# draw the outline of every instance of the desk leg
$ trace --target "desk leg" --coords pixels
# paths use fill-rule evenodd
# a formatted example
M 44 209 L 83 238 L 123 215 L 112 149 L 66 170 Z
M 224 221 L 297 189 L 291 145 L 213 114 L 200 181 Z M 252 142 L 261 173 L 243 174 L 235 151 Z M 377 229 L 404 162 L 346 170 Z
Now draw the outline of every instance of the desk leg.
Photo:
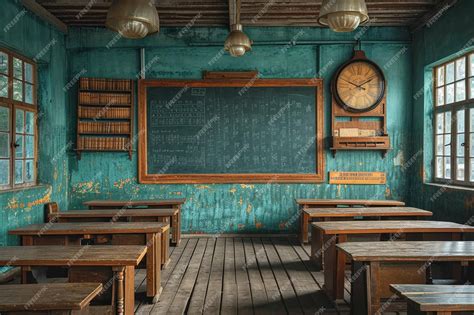
M 29 275 L 31 272 L 31 267 L 27 267 L 23 266 L 25 267 L 21 267 L 21 283 L 23 284 L 27 284 L 29 279 Z M 22 236 L 21 238 L 22 246 L 32 246 L 34 242 L 33 236 Z
M 300 215 L 300 240 L 301 244 L 309 243 L 308 242 L 308 225 L 310 221 L 310 216 L 304 211 L 305 209 L 304 208 L 299 210 L 301 211 Z
M 181 239 L 181 210 L 179 205 L 177 214 L 172 216 L 171 222 L 172 234 L 172 243 L 176 246 L 180 245 Z
M 369 266 L 365 264 L 360 262 L 356 262 L 352 261 L 351 270 L 351 315 L 368 314 L 369 310 L 367 307 L 368 305 L 368 301 L 370 298 L 370 289 L 366 284 L 370 283 L 369 278 Z
M 117 280 L 117 315 L 124 315 L 124 267 L 119 267 L 121 268 L 114 268 L 115 275 Z
M 170 235 L 169 230 L 169 229 L 162 233 L 161 236 L 161 269 L 164 269 L 168 265 L 170 261 L 169 252 Z
M 146 257 L 147 275 L 147 296 L 157 301 L 161 292 L 161 233 L 151 233 L 147 235 L 147 253 Z
M 323 258 L 324 252 L 323 254 L 324 249 L 323 242 L 323 234 L 320 230 L 313 226 L 311 228 L 311 236 L 312 234 L 311 243 L 311 254 L 310 258 L 314 263 L 316 267 L 316 271 L 317 269 L 319 271 L 323 269 Z
M 336 270 L 335 281 L 336 289 L 335 287 L 336 296 L 336 300 L 344 300 L 344 288 L 345 276 L 346 260 L 346 256 L 342 250 L 336 250 Z M 337 238 L 336 244 L 347 242 L 347 235 L 338 235 Z
M 125 315 L 133 315 L 135 307 L 134 308 L 135 289 L 134 291 L 135 275 L 135 270 L 134 266 L 127 266 L 126 268 L 125 266 L 124 285 L 124 309 Z

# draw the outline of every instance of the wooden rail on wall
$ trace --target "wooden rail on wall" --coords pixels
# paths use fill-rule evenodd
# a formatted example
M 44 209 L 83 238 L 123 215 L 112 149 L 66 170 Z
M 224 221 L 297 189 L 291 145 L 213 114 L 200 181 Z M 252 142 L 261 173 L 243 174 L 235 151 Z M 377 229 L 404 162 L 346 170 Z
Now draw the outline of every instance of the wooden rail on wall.
M 138 170 L 140 183 L 149 184 L 159 184 L 166 183 L 170 184 L 183 183 L 191 184 L 200 183 L 264 183 L 275 182 L 298 183 L 315 183 L 322 182 L 324 178 L 323 121 L 323 83 L 322 79 L 256 79 L 251 82 L 251 87 L 314 87 L 316 92 L 315 107 L 315 125 L 316 133 L 313 137 L 316 150 L 316 168 L 314 172 L 306 173 L 246 173 L 184 174 L 172 174 L 162 173 L 156 174 L 150 173 L 148 169 L 147 118 L 147 89 L 155 87 L 203 88 L 216 87 L 239 87 L 244 88 L 249 85 L 249 80 L 237 79 L 227 79 L 225 80 L 213 79 L 211 80 L 140 80 L 138 86 L 138 124 L 139 130 L 138 135 L 139 143 Z

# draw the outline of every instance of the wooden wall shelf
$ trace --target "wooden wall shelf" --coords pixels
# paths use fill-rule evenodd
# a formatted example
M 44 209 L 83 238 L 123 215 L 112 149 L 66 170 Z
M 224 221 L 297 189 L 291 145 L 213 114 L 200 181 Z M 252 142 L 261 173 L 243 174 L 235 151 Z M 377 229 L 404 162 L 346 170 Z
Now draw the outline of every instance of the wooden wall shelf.
M 77 144 L 76 152 L 80 160 L 82 152 L 128 152 L 130 160 L 132 159 L 132 152 L 134 99 L 133 80 L 123 80 L 92 78 L 81 78 L 78 96 L 77 139 Z
M 333 137 L 333 146 L 330 148 L 334 157 L 338 150 L 382 150 L 384 158 L 390 149 L 390 140 L 388 135 L 384 136 L 366 137 Z

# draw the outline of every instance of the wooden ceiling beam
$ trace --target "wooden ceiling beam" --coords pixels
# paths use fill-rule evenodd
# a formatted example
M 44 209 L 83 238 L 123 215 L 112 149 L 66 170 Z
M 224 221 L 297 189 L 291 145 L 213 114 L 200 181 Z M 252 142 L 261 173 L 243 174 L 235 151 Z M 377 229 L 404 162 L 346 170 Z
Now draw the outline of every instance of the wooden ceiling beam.
M 29 10 L 39 17 L 55 27 L 60 31 L 65 34 L 69 33 L 68 32 L 68 28 L 66 24 L 65 24 L 43 7 L 34 0 L 21 0 L 22 5 Z
M 435 9 L 431 10 L 433 11 L 428 12 L 424 15 L 418 20 L 410 26 L 410 31 L 414 32 L 422 28 L 427 25 L 434 23 L 448 10 L 452 7 L 457 4 L 458 0 L 440 0 L 436 5 Z

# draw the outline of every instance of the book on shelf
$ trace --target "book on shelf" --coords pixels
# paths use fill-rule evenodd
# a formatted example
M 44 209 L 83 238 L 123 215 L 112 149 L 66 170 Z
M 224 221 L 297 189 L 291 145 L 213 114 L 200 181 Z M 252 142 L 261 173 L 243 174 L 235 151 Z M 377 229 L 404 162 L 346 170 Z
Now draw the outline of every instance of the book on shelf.
M 125 91 L 130 91 L 132 87 L 132 80 L 114 79 L 92 78 L 80 78 L 80 90 L 102 90 Z
M 79 106 L 79 119 L 83 118 L 94 119 L 127 119 L 131 118 L 131 108 L 112 108 L 108 107 L 98 108 L 94 108 Z
M 120 122 L 100 121 L 96 122 L 86 121 L 80 121 L 78 124 L 78 133 L 93 133 L 116 134 L 121 134 L 130 133 L 130 122 Z
M 120 137 L 79 137 L 78 142 L 78 149 L 81 150 L 128 150 L 127 145 L 130 142 L 128 138 Z
M 79 104 L 97 105 L 114 106 L 126 105 L 130 105 L 131 101 L 131 94 L 118 94 L 110 93 L 88 92 L 79 92 Z

